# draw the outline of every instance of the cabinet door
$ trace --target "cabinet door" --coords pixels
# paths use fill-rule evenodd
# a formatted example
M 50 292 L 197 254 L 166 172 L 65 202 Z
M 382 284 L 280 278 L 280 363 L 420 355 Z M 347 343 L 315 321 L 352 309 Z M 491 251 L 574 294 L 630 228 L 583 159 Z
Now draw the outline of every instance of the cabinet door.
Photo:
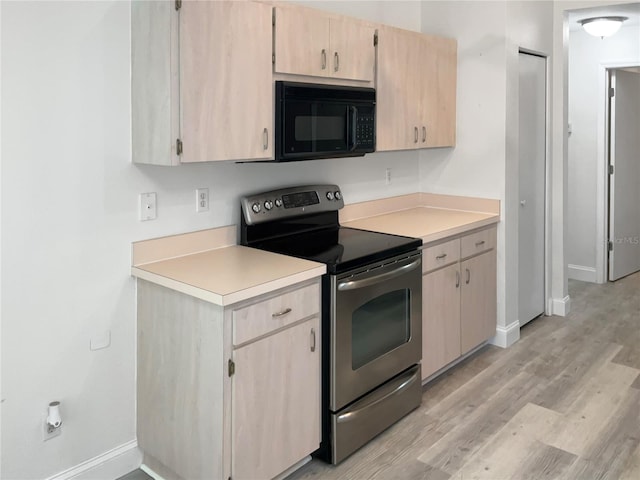
M 466 353 L 481 343 L 494 336 L 496 331 L 496 256 L 495 249 L 467 260 L 461 263 L 462 288 L 461 295 L 461 354 Z
M 271 7 L 265 4 L 250 2 L 184 2 L 180 14 L 180 84 L 183 152 L 181 162 L 194 162 L 220 160 L 266 159 L 273 158 L 273 97 L 271 52 L 272 46 L 272 18 Z
M 316 76 L 329 76 L 331 66 L 329 38 L 329 31 L 330 27 L 329 18 L 319 14 L 313 10 L 302 7 L 287 6 L 287 7 L 275 7 L 275 72 L 281 73 Z
M 416 41 L 418 34 L 390 27 L 380 27 L 378 31 L 378 56 L 376 93 L 376 118 L 377 126 L 376 151 L 402 150 L 419 148 L 420 95 L 420 79 L 417 69 L 420 59 L 420 45 Z
M 456 123 L 456 90 L 457 68 L 457 45 L 455 40 L 431 35 L 422 35 L 421 40 L 421 59 L 420 66 L 422 83 L 420 95 L 421 101 L 420 147 L 442 147 L 455 145 Z
M 336 78 L 370 81 L 374 80 L 375 58 L 375 48 L 373 44 L 375 29 L 358 20 L 332 18 L 330 22 L 330 55 L 331 75 Z
M 233 480 L 267 478 L 274 477 L 317 449 L 321 440 L 320 427 L 320 342 L 319 319 L 315 318 L 240 348 L 234 351 L 235 373 L 232 379 L 232 476 Z
M 459 264 L 457 263 L 448 267 L 430 273 L 423 276 L 422 294 L 423 302 L 422 355 L 422 378 L 424 379 L 460 356 L 460 287 Z

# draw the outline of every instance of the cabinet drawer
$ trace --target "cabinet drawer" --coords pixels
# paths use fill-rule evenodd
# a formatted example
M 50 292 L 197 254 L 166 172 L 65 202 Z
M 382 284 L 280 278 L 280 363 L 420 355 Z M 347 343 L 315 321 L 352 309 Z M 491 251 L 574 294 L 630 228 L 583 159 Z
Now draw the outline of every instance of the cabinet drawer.
M 460 239 L 455 239 L 450 241 L 426 248 L 423 251 L 423 272 L 427 272 L 447 265 L 458 261 L 460 257 Z
M 496 245 L 496 227 L 484 230 L 462 237 L 461 242 L 461 257 L 465 258 L 488 250 L 495 249 Z
M 241 344 L 307 317 L 319 313 L 320 299 L 320 288 L 319 284 L 313 284 L 233 311 L 232 315 L 233 321 L 233 345 Z

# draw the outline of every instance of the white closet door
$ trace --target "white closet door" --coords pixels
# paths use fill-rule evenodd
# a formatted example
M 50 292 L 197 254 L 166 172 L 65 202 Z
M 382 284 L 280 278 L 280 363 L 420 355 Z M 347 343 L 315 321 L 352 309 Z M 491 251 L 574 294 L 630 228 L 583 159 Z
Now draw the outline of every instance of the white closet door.
M 518 221 L 519 243 L 519 281 L 518 318 L 521 326 L 544 312 L 544 282 L 545 254 L 544 249 L 545 227 L 545 174 L 546 152 L 546 59 L 538 56 L 521 53 L 519 59 L 519 187 L 520 202 Z
M 615 280 L 640 270 L 640 73 L 620 70 L 612 70 L 610 81 L 615 93 L 610 102 L 610 163 L 613 167 L 613 172 L 610 176 L 610 194 L 609 215 L 610 225 L 609 238 L 613 248 L 609 253 L 609 280 Z

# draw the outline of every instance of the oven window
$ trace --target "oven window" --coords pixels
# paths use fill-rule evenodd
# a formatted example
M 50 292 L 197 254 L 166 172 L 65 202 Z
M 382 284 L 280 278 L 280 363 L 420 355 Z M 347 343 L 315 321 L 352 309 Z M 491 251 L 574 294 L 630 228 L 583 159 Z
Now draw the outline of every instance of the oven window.
M 320 116 L 316 117 L 312 116 L 297 116 L 295 119 L 295 138 L 296 142 L 322 141 L 329 140 L 335 140 L 344 141 L 345 129 L 345 116 Z
M 364 304 L 354 311 L 352 317 L 352 369 L 355 370 L 409 341 L 410 337 L 410 289 L 403 289 L 386 293 Z

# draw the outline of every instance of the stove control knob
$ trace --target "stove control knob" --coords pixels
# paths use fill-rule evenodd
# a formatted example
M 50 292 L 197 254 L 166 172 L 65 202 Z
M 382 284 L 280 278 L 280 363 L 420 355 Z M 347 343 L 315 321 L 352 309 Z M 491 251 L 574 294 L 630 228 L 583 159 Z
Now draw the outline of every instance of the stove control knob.
M 334 200 L 334 196 L 333 192 L 329 191 L 326 194 L 326 198 L 330 201 Z
M 273 202 L 269 200 L 268 200 L 264 202 L 264 206 L 267 211 L 271 210 L 273 207 Z
M 342 198 L 341 192 L 340 191 L 336 191 L 334 194 L 336 200 L 341 200 Z
M 275 201 L 275 206 L 279 208 L 282 207 L 282 200 L 280 198 L 276 198 Z
M 254 213 L 259 213 L 261 211 L 261 207 L 260 203 L 256 202 L 252 204 L 252 209 Z

